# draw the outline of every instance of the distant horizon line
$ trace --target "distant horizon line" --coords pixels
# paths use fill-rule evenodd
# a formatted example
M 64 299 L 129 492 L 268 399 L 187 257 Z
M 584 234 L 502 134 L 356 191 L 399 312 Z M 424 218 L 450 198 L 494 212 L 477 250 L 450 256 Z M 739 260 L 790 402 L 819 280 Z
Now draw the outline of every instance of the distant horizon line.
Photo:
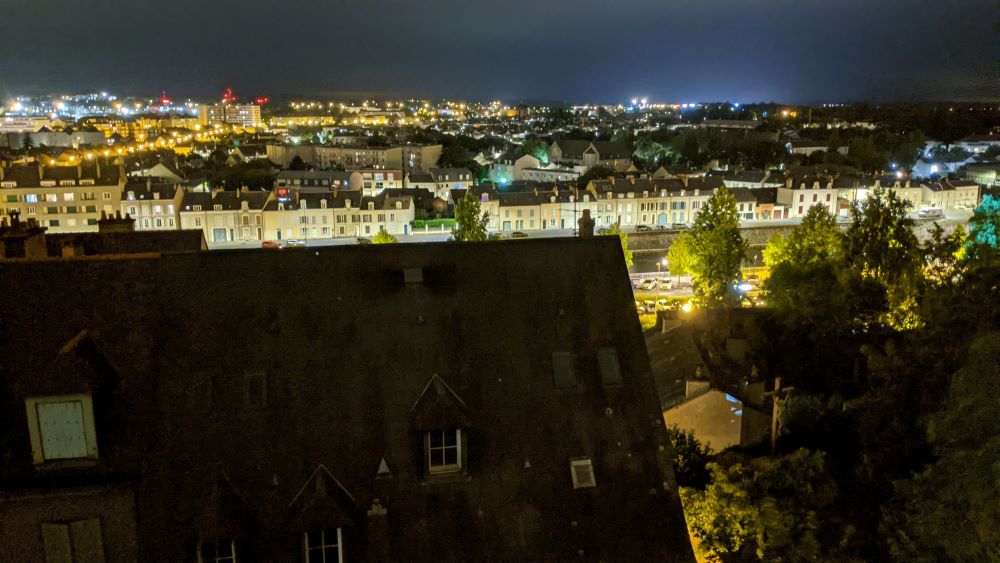
M 341 93 L 337 94 L 277 94 L 269 96 L 269 106 L 284 105 L 292 102 L 313 101 L 340 102 L 392 102 L 408 100 L 486 104 L 497 101 L 509 106 L 522 105 L 540 107 L 608 106 L 631 106 L 631 99 L 616 101 L 574 101 L 562 99 L 522 97 L 506 98 L 480 98 L 425 96 L 410 96 L 368 93 Z M 771 100 L 746 101 L 726 100 L 698 101 L 677 101 L 650 100 L 645 106 L 666 105 L 686 105 L 704 106 L 734 104 L 747 107 L 771 105 L 780 106 L 820 107 L 827 106 L 890 105 L 978 104 L 1000 105 L 1000 99 L 983 97 L 978 98 L 928 99 L 917 100 L 889 99 L 817 100 L 795 102 Z M 5 94 L 0 100 L 0 110 L 6 109 L 10 102 L 19 98 L 35 98 L 69 96 L 84 96 L 102 92 L 69 93 L 62 92 Z M 182 101 L 203 104 L 221 102 L 221 97 L 172 96 L 167 92 L 172 101 Z M 120 94 L 107 91 L 119 99 L 157 99 L 160 95 Z M 248 97 L 236 103 L 253 103 L 254 97 Z

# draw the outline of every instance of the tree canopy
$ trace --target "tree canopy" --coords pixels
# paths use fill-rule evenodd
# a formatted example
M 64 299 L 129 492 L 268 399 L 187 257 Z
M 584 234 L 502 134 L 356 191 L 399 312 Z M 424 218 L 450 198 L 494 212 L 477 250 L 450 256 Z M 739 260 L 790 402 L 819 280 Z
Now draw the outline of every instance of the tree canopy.
M 372 244 L 384 244 L 397 243 L 398 239 L 393 235 L 389 233 L 382 227 L 377 234 L 372 238 Z
M 740 234 L 735 196 L 727 189 L 721 186 L 706 203 L 695 218 L 694 225 L 690 232 L 693 258 L 691 262 L 692 283 L 697 297 L 706 304 L 721 304 L 733 298 L 732 284 L 737 280 L 741 264 L 746 254 L 747 244 Z
M 452 240 L 464 242 L 473 242 L 489 240 L 491 237 L 488 231 L 489 217 L 488 211 L 481 210 L 481 204 L 473 190 L 469 189 L 461 199 L 456 203 L 455 212 L 456 225 L 452 232 Z

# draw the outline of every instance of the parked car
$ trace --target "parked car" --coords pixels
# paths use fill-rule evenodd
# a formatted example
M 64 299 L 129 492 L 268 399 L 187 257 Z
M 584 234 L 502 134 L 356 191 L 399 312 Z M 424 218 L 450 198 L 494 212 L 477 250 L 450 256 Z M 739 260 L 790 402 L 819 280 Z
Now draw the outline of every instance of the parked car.
M 671 289 L 673 284 L 672 280 L 668 278 L 660 278 L 657 280 L 659 289 Z
M 918 213 L 918 217 L 922 219 L 940 219 L 944 217 L 943 209 L 933 207 L 920 210 Z
M 525 233 L 520 231 L 516 231 L 510 234 L 512 239 L 519 239 L 528 238 L 528 235 Z
M 357 239 L 357 244 L 372 244 L 372 243 L 371 239 L 367 238 L 360 237 L 358 238 Z
M 639 288 L 642 280 L 638 278 L 632 278 L 631 280 L 631 284 L 633 288 L 633 289 L 638 288 Z
M 660 299 L 656 301 L 656 311 L 663 311 L 672 308 L 669 300 L 665 299 Z
M 656 289 L 657 285 L 656 279 L 652 278 L 647 278 L 642 280 L 639 287 L 645 290 L 649 290 Z
M 261 247 L 265 249 L 280 249 L 281 247 L 280 242 L 270 240 L 266 240 L 261 242 Z
M 635 301 L 636 310 L 638 314 L 643 314 L 644 312 L 644 308 L 642 304 L 638 301 Z
M 637 233 L 638 232 L 648 232 L 652 230 L 650 226 L 646 225 L 637 225 L 635 229 Z
M 689 228 L 689 226 L 685 223 L 673 223 L 671 226 L 672 229 L 677 230 L 684 230 Z
M 655 313 L 657 310 L 656 302 L 652 300 L 644 300 L 643 303 L 643 307 L 646 313 Z
M 760 279 L 758 275 L 754 274 L 749 274 L 745 279 L 746 282 L 749 283 L 756 285 L 759 285 Z
M 302 240 L 296 239 L 289 239 L 286 243 L 286 247 L 291 248 L 304 247 L 306 246 L 306 242 Z

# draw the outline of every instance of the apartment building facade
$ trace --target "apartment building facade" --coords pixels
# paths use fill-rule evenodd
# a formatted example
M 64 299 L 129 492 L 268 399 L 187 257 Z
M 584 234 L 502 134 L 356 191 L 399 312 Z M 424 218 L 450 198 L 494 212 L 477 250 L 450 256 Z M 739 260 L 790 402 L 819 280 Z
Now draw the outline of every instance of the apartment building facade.
M 0 167 L 0 209 L 4 215 L 19 214 L 22 220 L 34 219 L 51 233 L 97 231 L 101 212 L 111 215 L 120 209 L 122 191 L 127 178 L 124 168 L 119 164 L 96 163 L 92 165 L 56 166 L 31 165 L 8 167 Z

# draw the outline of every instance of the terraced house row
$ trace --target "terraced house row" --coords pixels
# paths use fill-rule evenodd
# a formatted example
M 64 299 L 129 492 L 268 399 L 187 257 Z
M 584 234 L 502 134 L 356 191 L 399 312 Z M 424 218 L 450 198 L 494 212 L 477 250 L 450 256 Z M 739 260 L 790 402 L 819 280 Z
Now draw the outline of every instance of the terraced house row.
M 627 227 L 646 226 L 666 226 L 692 223 L 699 212 L 720 187 L 727 186 L 736 198 L 737 212 L 741 221 L 763 221 L 802 218 L 813 205 L 823 205 L 831 215 L 847 216 L 853 203 L 863 199 L 876 188 L 885 188 L 910 203 L 913 211 L 934 207 L 946 210 L 975 208 L 980 198 L 980 185 L 970 180 L 946 180 L 939 182 L 913 182 L 893 177 L 779 177 L 764 181 L 749 181 L 745 175 L 680 178 L 614 178 L 593 180 L 583 190 L 556 184 L 519 184 L 511 192 L 494 184 L 483 184 L 473 188 L 490 218 L 489 228 L 496 231 L 571 229 L 584 210 L 588 210 L 599 228 L 617 224 Z M 464 192 L 451 194 L 454 201 Z
M 457 170 L 435 169 L 425 183 L 417 176 L 382 187 L 364 180 L 362 172 L 282 172 L 273 191 L 204 191 L 150 178 L 128 178 L 122 166 L 97 164 L 50 167 L 35 165 L 0 168 L 0 214 L 18 214 L 24 219 L 33 219 L 53 233 L 97 231 L 101 214 L 121 213 L 135 219 L 135 230 L 200 229 L 210 243 L 373 236 L 382 230 L 394 235 L 410 235 L 417 206 L 432 212 L 444 211 L 472 188 L 489 216 L 489 230 L 498 231 L 573 229 L 584 210 L 588 210 L 599 228 L 617 224 L 627 227 L 690 224 L 719 187 L 728 186 L 736 198 L 739 217 L 742 221 L 763 221 L 801 218 L 813 205 L 822 205 L 833 215 L 848 216 L 851 205 L 880 187 L 894 192 L 916 211 L 927 208 L 971 209 L 979 203 L 980 185 L 970 180 L 914 181 L 892 177 L 806 176 L 798 177 L 753 173 L 674 178 L 619 177 L 593 180 L 583 189 L 547 182 L 519 182 L 508 185 L 487 183 L 470 187 Z

